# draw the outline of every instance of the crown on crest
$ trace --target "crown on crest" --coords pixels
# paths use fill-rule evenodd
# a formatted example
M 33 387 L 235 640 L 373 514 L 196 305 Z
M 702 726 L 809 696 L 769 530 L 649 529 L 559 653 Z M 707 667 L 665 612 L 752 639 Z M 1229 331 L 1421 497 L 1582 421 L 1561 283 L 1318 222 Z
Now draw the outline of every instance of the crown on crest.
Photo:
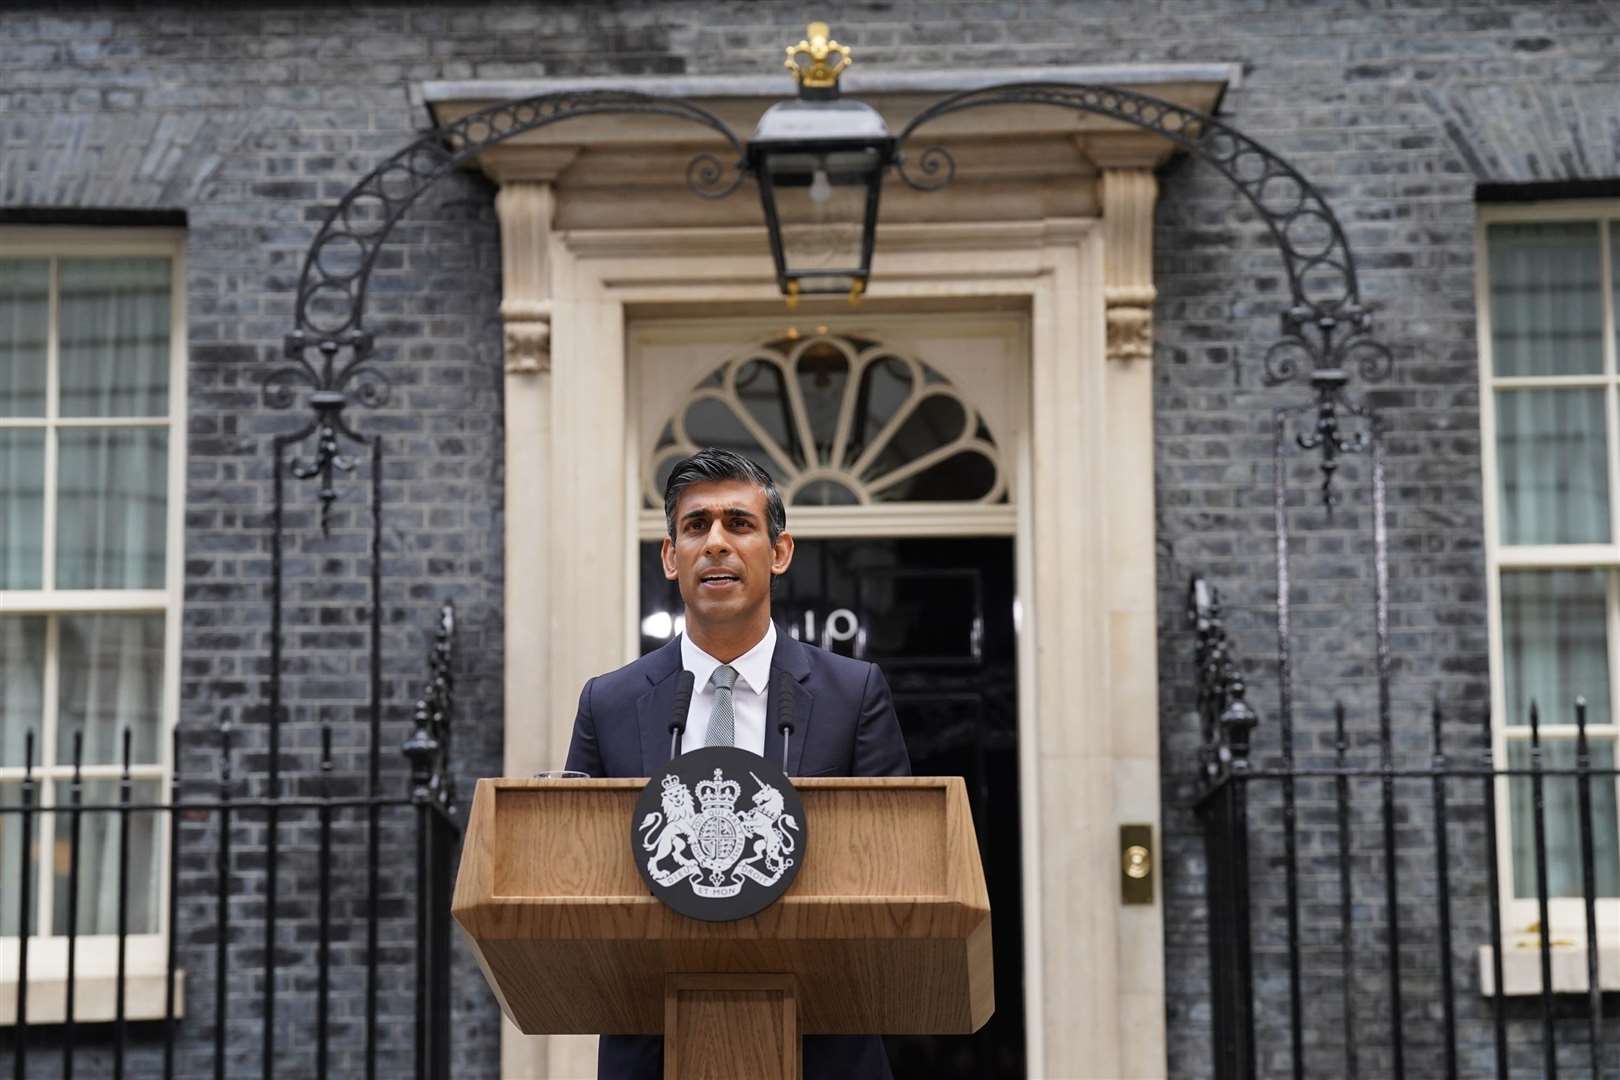
M 667 794 L 676 789 L 680 789 L 684 790 L 684 786 L 678 776 L 673 773 L 667 773 L 663 778 L 662 785 L 663 791 Z
M 696 793 L 704 811 L 727 810 L 733 809 L 741 790 L 740 783 L 724 779 L 722 771 L 718 768 L 714 770 L 713 779 L 700 782 L 696 785 Z
M 796 44 L 786 48 L 786 65 L 802 86 L 817 89 L 836 88 L 839 74 L 851 64 L 851 49 L 830 38 L 828 25 L 823 22 L 811 22 L 807 28 L 807 37 Z

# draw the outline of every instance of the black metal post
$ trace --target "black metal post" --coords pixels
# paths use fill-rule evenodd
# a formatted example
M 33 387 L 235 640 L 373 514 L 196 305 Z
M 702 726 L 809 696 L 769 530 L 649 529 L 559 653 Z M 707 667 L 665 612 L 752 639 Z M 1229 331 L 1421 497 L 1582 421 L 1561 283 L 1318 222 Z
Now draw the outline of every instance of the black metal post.
M 1256 1076 L 1250 895 L 1247 815 L 1250 737 L 1257 718 L 1240 700 L 1227 708 L 1220 724 L 1229 753 L 1228 772 L 1218 794 L 1222 819 L 1219 823 L 1224 857 L 1217 872 L 1224 878 L 1220 887 L 1225 899 L 1222 922 L 1211 925 L 1211 938 L 1221 938 L 1226 946 L 1222 966 L 1226 985 L 1216 991 L 1228 996 L 1228 1028 L 1216 1036 L 1225 1041 L 1228 1057 L 1227 1076 L 1235 1080 L 1251 1080 Z
M 82 823 L 83 781 L 82 777 L 83 733 L 82 729 L 74 732 L 73 749 L 73 773 L 70 789 L 69 827 L 70 831 L 68 889 L 67 965 L 64 1009 L 62 1080 L 72 1080 L 74 1073 L 74 1060 L 77 1040 L 75 1019 Z
M 116 921 L 117 945 L 115 1000 L 115 1015 L 114 1080 L 123 1080 L 128 1040 L 126 985 L 128 937 L 130 806 L 132 793 L 131 768 L 131 729 L 126 725 L 122 731 L 122 764 L 119 785 L 117 817 L 118 821 L 118 899 Z
M 279 819 L 276 801 L 280 795 L 280 730 L 283 710 L 281 688 L 283 615 L 284 449 L 304 435 L 300 433 L 274 439 L 271 536 L 271 617 L 267 728 L 267 793 L 269 801 L 266 811 L 264 924 L 263 929 L 263 992 L 261 1038 L 261 1080 L 273 1080 L 275 1011 L 276 933 L 279 861 Z
M 1551 929 L 1549 913 L 1549 891 L 1545 828 L 1545 811 L 1542 751 L 1540 740 L 1538 705 L 1533 700 L 1530 705 L 1531 741 L 1531 774 L 1534 820 L 1534 855 L 1537 891 L 1540 973 L 1540 996 L 1545 1074 L 1546 1080 L 1556 1080 L 1558 1071 L 1554 1029 L 1554 1008 L 1551 963 Z
M 415 851 L 418 888 L 416 897 L 415 1048 L 417 1080 L 426 1080 L 433 1048 L 430 1029 L 431 991 L 433 972 L 430 932 L 434 901 L 431 891 L 433 866 L 430 849 L 430 838 L 433 792 L 433 766 L 439 747 L 432 731 L 434 725 L 429 694 L 416 703 L 414 731 L 401 748 L 411 767 L 411 799 L 415 809 Z
M 1285 454 L 1289 409 L 1275 412 L 1273 509 L 1274 515 L 1277 603 L 1278 695 L 1279 699 L 1278 728 L 1285 775 L 1282 781 L 1285 894 L 1288 959 L 1290 1044 L 1294 1080 L 1304 1080 L 1304 1051 L 1300 957 L 1296 795 L 1293 775 L 1294 759 L 1289 542 L 1286 499 Z
M 1439 925 L 1439 967 L 1441 978 L 1442 1007 L 1445 1044 L 1445 1074 L 1448 1080 L 1456 1080 L 1458 1073 L 1454 959 L 1452 953 L 1452 929 L 1449 874 L 1450 865 L 1445 774 L 1446 760 L 1444 751 L 1442 713 L 1437 697 L 1432 706 L 1432 794 L 1436 844 L 1437 880 L 1437 902 Z
M 35 734 L 31 728 L 25 735 L 24 778 L 21 787 L 20 822 L 21 826 L 18 921 L 19 949 L 14 1055 L 15 1080 L 26 1080 L 28 1040 L 29 1034 L 27 1009 L 29 992 L 28 967 L 30 938 L 32 929 L 31 908 L 34 901 L 32 868 L 33 852 L 33 818 L 36 787 L 33 770 Z
M 371 524 L 370 701 L 369 793 L 373 802 L 368 810 L 367 917 L 366 1045 L 366 1080 L 376 1080 L 378 1040 L 378 993 L 380 870 L 380 831 L 379 808 L 376 802 L 381 796 L 381 523 L 382 455 L 381 438 L 372 441 Z
M 181 798 L 181 767 L 179 725 L 171 733 L 171 782 L 170 789 L 168 853 L 167 952 L 165 971 L 165 1004 L 163 1024 L 164 1038 L 163 1080 L 172 1080 L 174 1075 L 176 1034 L 178 941 L 179 935 L 179 857 Z
M 1487 709 L 1483 716 L 1483 789 L 1486 823 L 1489 932 L 1491 944 L 1493 987 L 1492 1010 L 1497 1080 L 1509 1080 L 1509 1067 L 1505 1014 L 1504 963 L 1501 912 L 1501 889 L 1497 832 L 1497 777 L 1495 772 L 1493 746 L 1494 732 L 1490 713 Z
M 1344 705 L 1336 701 L 1334 710 L 1335 722 L 1335 764 L 1340 773 L 1335 778 L 1338 820 L 1338 860 L 1341 967 L 1345 1058 L 1345 1080 L 1359 1080 L 1359 1057 L 1356 1044 L 1354 1011 L 1355 989 L 1351 845 L 1350 789 L 1349 778 L 1344 772 L 1347 762 L 1347 743 Z
M 1220 780 L 1215 789 L 1206 794 L 1201 809 L 1204 830 L 1207 877 L 1207 932 L 1210 954 L 1211 977 L 1212 1045 L 1216 1080 L 1237 1080 L 1236 1054 L 1239 1050 L 1232 1034 L 1235 1024 L 1235 956 L 1225 931 L 1232 923 L 1229 867 L 1232 857 L 1228 845 L 1232 832 L 1230 820 L 1232 809 L 1230 791 L 1233 782 L 1228 778 Z
M 318 813 L 319 841 L 317 992 L 316 1076 L 323 1079 L 328 1075 L 331 907 L 331 848 L 332 818 L 330 778 L 333 769 L 332 752 L 332 731 L 329 717 L 323 717 L 321 731 L 321 801 Z
M 217 847 L 218 864 L 216 906 L 215 984 L 214 1069 L 215 1080 L 226 1080 L 226 1043 L 228 1008 L 229 889 L 231 878 L 231 802 L 232 770 L 231 766 L 232 730 L 230 720 L 225 720 L 220 724 L 219 829 Z
M 432 968 L 434 975 L 432 986 L 431 1029 L 433 1033 L 433 1059 L 432 1080 L 451 1080 L 451 1041 L 453 1036 L 451 986 L 451 956 L 452 928 L 451 907 L 454 875 L 456 867 L 455 850 L 456 829 L 448 817 L 448 808 L 442 804 L 434 808 L 432 833 L 433 865 L 431 883 L 435 900 L 433 915 Z
M 1390 672 L 1387 540 L 1385 489 L 1381 444 L 1375 422 L 1369 422 L 1371 437 L 1373 494 L 1375 635 L 1379 717 L 1380 761 L 1383 772 L 1382 787 L 1382 813 L 1389 937 L 1389 984 L 1391 1019 L 1392 1064 L 1396 1080 L 1404 1077 L 1404 1027 L 1398 875 L 1394 813 L 1394 775 Z
M 1578 807 L 1585 924 L 1588 994 L 1588 1031 L 1592 1080 L 1601 1080 L 1602 1066 L 1602 1049 L 1601 1034 L 1603 1014 L 1602 991 L 1600 978 L 1596 910 L 1596 895 L 1597 891 L 1591 799 L 1591 762 L 1587 728 L 1587 703 L 1584 697 L 1576 697 L 1575 708 L 1577 733 Z

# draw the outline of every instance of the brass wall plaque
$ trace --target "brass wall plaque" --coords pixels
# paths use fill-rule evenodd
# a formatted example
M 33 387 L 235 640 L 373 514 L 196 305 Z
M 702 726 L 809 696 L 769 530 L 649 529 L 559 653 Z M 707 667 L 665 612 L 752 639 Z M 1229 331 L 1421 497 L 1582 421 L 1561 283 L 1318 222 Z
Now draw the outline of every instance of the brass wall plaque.
M 1154 872 L 1153 827 L 1146 824 L 1122 824 L 1120 828 L 1120 875 L 1121 903 L 1128 905 L 1151 905 L 1154 901 Z

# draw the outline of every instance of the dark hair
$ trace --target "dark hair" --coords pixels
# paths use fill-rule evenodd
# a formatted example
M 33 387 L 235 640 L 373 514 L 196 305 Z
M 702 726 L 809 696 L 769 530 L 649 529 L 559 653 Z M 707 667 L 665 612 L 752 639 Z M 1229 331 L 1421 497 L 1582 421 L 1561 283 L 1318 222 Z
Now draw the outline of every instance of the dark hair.
M 665 485 L 664 506 L 668 535 L 673 539 L 676 534 L 676 506 L 682 492 L 694 483 L 733 480 L 749 481 L 764 491 L 768 539 L 773 546 L 786 527 L 786 517 L 784 504 L 770 474 L 755 462 L 732 451 L 713 447 L 707 447 L 676 463 Z

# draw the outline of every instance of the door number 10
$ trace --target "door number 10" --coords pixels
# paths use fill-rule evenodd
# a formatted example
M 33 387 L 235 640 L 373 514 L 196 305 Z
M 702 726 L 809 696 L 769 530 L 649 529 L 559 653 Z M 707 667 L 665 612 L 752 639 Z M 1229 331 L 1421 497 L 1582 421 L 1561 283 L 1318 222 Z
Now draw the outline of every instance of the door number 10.
M 821 625 L 819 639 L 817 632 L 817 616 L 814 610 L 804 611 L 802 625 L 793 626 L 794 636 L 801 640 L 819 644 L 823 648 L 830 648 L 833 642 L 842 643 L 854 640 L 861 635 L 861 628 L 856 614 L 847 608 L 838 608 L 828 613 Z

